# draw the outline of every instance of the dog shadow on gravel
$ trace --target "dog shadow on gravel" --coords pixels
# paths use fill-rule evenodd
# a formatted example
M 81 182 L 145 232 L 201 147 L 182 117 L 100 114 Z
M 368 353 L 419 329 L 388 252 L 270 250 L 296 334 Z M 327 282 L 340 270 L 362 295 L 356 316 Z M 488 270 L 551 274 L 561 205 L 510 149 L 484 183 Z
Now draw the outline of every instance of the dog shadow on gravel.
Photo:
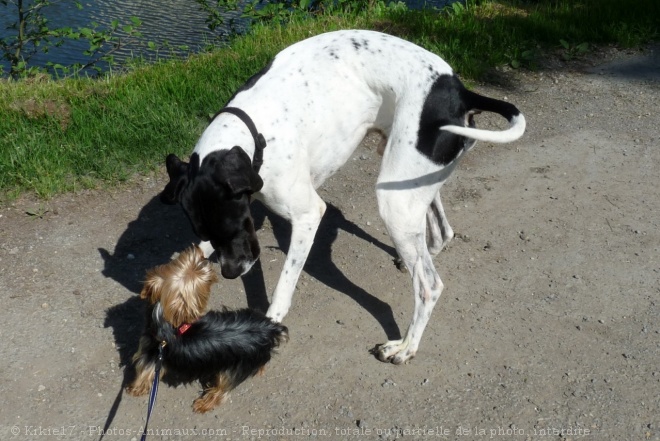
M 180 207 L 174 207 L 163 204 L 158 197 L 154 197 L 141 209 L 136 219 L 130 221 L 116 243 L 114 250 L 99 248 L 98 250 L 104 262 L 103 275 L 115 281 L 135 295 L 131 295 L 127 300 L 110 308 L 106 312 L 104 326 L 112 328 L 116 346 L 119 352 L 121 365 L 130 366 L 131 358 L 137 349 L 140 336 L 144 328 L 146 304 L 138 297 L 147 270 L 170 261 L 173 254 L 181 251 L 192 244 L 198 242 L 191 229 L 188 221 Z M 125 382 L 133 377 L 125 377 Z
M 104 261 L 103 275 L 114 280 L 134 294 L 125 301 L 106 310 L 104 326 L 112 328 L 116 346 L 120 356 L 120 365 L 126 367 L 121 388 L 109 412 L 105 427 L 110 427 L 121 401 L 124 387 L 131 382 L 135 374 L 131 360 L 138 347 L 139 339 L 145 323 L 146 304 L 138 296 L 147 270 L 155 266 L 169 262 L 173 254 L 199 241 L 193 234 L 188 220 L 180 207 L 164 205 L 157 197 L 153 197 L 140 211 L 136 219 L 130 222 L 120 237 L 113 252 L 103 248 L 98 250 Z M 311 276 L 330 287 L 347 295 L 374 317 L 383 328 L 389 340 L 400 339 L 401 335 L 389 305 L 350 281 L 332 261 L 332 246 L 337 237 L 339 230 L 343 230 L 380 248 L 396 258 L 394 248 L 379 241 L 343 216 L 340 210 L 329 204 L 304 269 Z M 260 260 L 258 260 L 251 271 L 242 277 L 247 299 L 247 306 L 265 312 L 269 305 L 267 290 L 264 281 Z M 260 202 L 253 202 L 251 207 L 256 229 L 261 228 L 267 217 L 273 227 L 273 233 L 280 249 L 287 253 L 290 244 L 291 226 L 287 221 L 271 213 Z
M 112 329 L 116 345 L 120 358 L 120 366 L 125 366 L 123 381 L 108 415 L 103 433 L 110 427 L 121 402 L 124 388 L 134 379 L 135 372 L 131 362 L 132 355 L 137 351 L 139 340 L 145 324 L 146 303 L 138 296 L 147 270 L 155 266 L 169 262 L 173 254 L 181 251 L 191 244 L 198 242 L 191 230 L 189 223 L 180 207 L 172 207 L 163 204 L 158 197 L 154 197 L 141 209 L 136 219 L 130 221 L 112 251 L 100 247 L 98 250 L 104 262 L 102 275 L 117 282 L 132 294 L 124 301 L 106 310 L 104 326 Z
M 169 262 L 173 254 L 199 241 L 193 234 L 188 220 L 180 207 L 163 204 L 158 197 L 153 197 L 140 211 L 136 219 L 131 221 L 120 237 L 113 251 L 100 248 L 99 252 L 104 261 L 103 275 L 114 280 L 131 292 L 136 294 L 140 292 L 146 271 L 155 266 Z M 391 307 L 386 303 L 367 292 L 347 278 L 332 260 L 332 246 L 340 229 L 365 241 L 382 249 L 395 258 L 396 254 L 394 248 L 381 242 L 344 217 L 338 208 L 328 205 L 304 269 L 311 276 L 330 287 L 349 296 L 377 320 L 390 340 L 400 338 L 400 332 L 396 324 Z M 112 327 L 122 366 L 129 366 L 132 356 L 136 351 L 144 323 L 145 304 L 135 294 L 122 303 L 109 308 L 106 313 L 105 326 Z M 242 277 L 248 307 L 266 312 L 269 305 L 268 292 L 264 282 L 260 261 L 256 262 L 251 272 Z M 256 229 L 261 228 L 266 218 L 270 221 L 279 247 L 286 253 L 289 247 L 291 227 L 288 222 L 270 212 L 260 202 L 254 201 L 251 207 Z
M 401 339 L 400 331 L 397 325 L 390 305 L 369 293 L 346 277 L 332 260 L 332 247 L 341 229 L 367 242 L 361 246 L 377 246 L 392 256 L 393 261 L 397 256 L 395 249 L 378 240 L 354 223 L 346 219 L 339 209 L 331 204 L 327 204 L 327 208 L 315 237 L 313 245 L 305 264 L 303 271 L 329 287 L 348 296 L 376 319 L 384 330 L 389 340 Z M 251 209 L 256 228 L 261 228 L 266 217 L 270 221 L 278 246 L 286 254 L 290 246 L 291 228 L 289 222 L 267 210 L 260 202 L 253 202 Z M 266 311 L 269 305 L 259 260 L 248 274 L 243 277 L 246 293 L 262 292 L 263 295 L 256 297 L 248 298 L 248 306 Z M 393 263 L 392 270 L 397 272 Z M 294 294 L 293 302 L 297 301 Z

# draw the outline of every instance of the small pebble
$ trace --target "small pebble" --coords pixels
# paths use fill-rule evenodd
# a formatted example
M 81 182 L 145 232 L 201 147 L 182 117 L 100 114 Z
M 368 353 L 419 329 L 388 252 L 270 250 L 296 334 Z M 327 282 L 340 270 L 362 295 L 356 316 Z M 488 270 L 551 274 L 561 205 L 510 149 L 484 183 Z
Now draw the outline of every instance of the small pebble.
M 395 386 L 396 386 L 396 383 L 390 379 L 386 379 L 382 384 L 382 387 Z

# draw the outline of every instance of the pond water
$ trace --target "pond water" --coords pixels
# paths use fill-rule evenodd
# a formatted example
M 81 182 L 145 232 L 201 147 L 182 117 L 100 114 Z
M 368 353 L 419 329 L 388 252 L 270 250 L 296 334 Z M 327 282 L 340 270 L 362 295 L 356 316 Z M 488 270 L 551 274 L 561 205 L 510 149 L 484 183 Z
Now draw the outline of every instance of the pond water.
M 92 22 L 98 23 L 99 29 L 108 27 L 113 20 L 118 20 L 122 25 L 129 24 L 132 16 L 138 17 L 142 22 L 139 30 L 144 35 L 140 44 L 136 41 L 121 48 L 115 53 L 116 60 L 120 62 L 133 55 L 138 55 L 148 58 L 167 56 L 171 54 L 182 55 L 201 50 L 210 42 L 228 33 L 228 28 L 221 28 L 211 32 L 208 28 L 206 22 L 207 17 L 193 0 L 160 0 L 156 2 L 149 0 L 83 0 L 83 9 L 78 9 L 72 0 L 63 0 L 54 3 L 43 10 L 49 21 L 48 27 L 52 29 L 63 27 L 89 27 Z M 82 53 L 89 47 L 87 42 L 67 41 L 63 46 L 51 48 L 48 54 L 38 53 L 29 61 L 33 64 L 43 66 L 48 61 L 65 65 L 89 61 Z M 15 34 L 15 30 L 9 28 L 16 20 L 17 13 L 15 5 L 0 6 L 0 38 Z M 425 6 L 442 7 L 453 0 L 409 0 L 405 2 L 410 8 L 419 8 Z M 156 53 L 147 51 L 145 42 L 155 42 L 161 49 Z M 235 19 L 239 26 L 244 23 L 235 15 L 226 19 Z M 8 65 L 3 59 L 0 64 L 6 72 Z

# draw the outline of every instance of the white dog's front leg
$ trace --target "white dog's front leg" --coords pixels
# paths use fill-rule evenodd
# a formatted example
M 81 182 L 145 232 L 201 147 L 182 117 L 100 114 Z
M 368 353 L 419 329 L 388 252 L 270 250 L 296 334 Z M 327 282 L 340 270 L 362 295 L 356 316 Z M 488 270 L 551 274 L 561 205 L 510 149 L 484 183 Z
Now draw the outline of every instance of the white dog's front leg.
M 326 209 L 326 205 L 315 193 L 315 208 L 305 215 L 292 220 L 292 232 L 290 245 L 281 274 L 273 294 L 271 304 L 267 312 L 268 317 L 278 322 L 282 321 L 288 312 L 296 285 L 314 240 L 315 235 L 322 217 Z

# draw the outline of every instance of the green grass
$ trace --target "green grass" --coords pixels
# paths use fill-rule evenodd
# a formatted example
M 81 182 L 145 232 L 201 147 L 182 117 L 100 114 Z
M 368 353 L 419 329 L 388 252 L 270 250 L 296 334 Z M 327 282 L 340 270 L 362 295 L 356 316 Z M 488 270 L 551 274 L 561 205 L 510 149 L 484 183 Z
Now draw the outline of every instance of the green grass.
M 537 59 L 549 50 L 575 55 L 581 43 L 598 44 L 612 43 L 632 47 L 658 37 L 659 8 L 657 0 L 626 2 L 620 0 L 470 1 L 465 8 L 456 7 L 440 13 L 431 11 L 409 11 L 397 8 L 372 13 L 368 16 L 321 16 L 314 20 L 295 20 L 287 26 L 256 26 L 250 35 L 236 39 L 230 47 L 180 60 L 133 68 L 127 73 L 98 80 L 74 79 L 55 81 L 41 78 L 12 82 L 0 81 L 0 202 L 29 191 L 47 199 L 56 193 L 123 182 L 138 173 L 147 173 L 162 166 L 164 157 L 171 152 L 187 157 L 207 123 L 208 116 L 216 112 L 246 79 L 266 64 L 278 51 L 296 41 L 326 31 L 345 28 L 372 28 L 402 36 L 441 55 L 466 79 L 479 79 L 495 66 L 505 64 L 533 67 Z
M 126 180 L 137 172 L 145 172 L 161 166 L 167 153 L 189 154 L 211 115 L 215 113 L 247 78 L 259 70 L 282 48 L 313 33 L 345 26 L 343 21 L 329 19 L 324 25 L 308 22 L 288 27 L 257 27 L 250 37 L 237 39 L 231 47 L 177 61 L 168 61 L 136 68 L 129 73 L 100 80 L 85 79 L 52 81 L 41 78 L 27 81 L 0 82 L 0 188 L 5 195 L 0 200 L 14 197 L 22 192 L 29 191 L 46 198 L 58 193 L 96 186 L 100 183 L 116 183 Z
M 633 47 L 659 37 L 660 3 L 656 0 L 638 0 L 631 2 L 616 0 L 538 0 L 518 1 L 514 0 L 486 1 L 468 0 L 465 7 L 459 4 L 447 9 L 441 14 L 432 14 L 422 11 L 394 11 L 387 14 L 386 19 L 380 26 L 384 31 L 392 31 L 441 55 L 464 77 L 479 79 L 495 66 L 507 64 L 517 67 L 534 67 L 538 64 L 539 58 L 556 51 L 567 58 L 580 54 L 580 49 L 593 45 L 613 43 L 625 47 Z

